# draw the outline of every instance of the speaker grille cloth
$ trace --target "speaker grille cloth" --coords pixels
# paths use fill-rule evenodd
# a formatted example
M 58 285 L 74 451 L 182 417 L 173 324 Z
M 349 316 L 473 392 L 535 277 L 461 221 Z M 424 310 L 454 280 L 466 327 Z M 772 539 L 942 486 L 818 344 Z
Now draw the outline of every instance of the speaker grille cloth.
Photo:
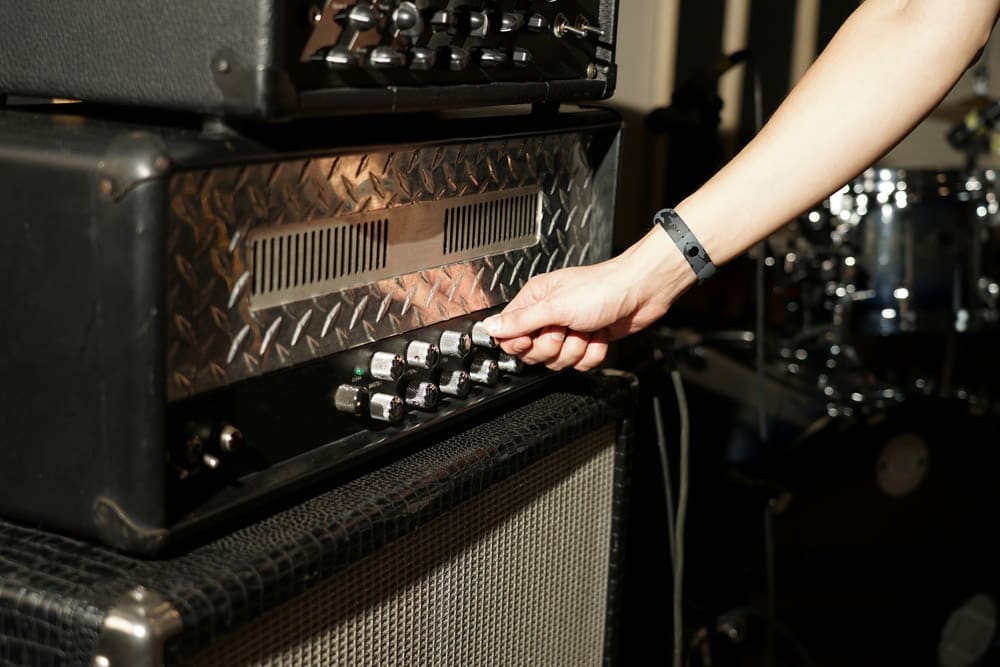
M 203 666 L 244 665 L 316 666 L 339 665 L 531 665 L 601 665 L 603 658 L 612 521 L 615 429 L 608 425 L 558 451 L 345 570 L 319 586 L 241 628 L 196 657 L 194 664 Z

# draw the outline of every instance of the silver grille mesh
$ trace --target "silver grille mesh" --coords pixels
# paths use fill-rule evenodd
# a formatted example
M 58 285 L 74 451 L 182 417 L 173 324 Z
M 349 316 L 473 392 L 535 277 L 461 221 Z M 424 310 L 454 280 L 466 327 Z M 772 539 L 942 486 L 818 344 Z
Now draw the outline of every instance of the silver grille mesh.
M 485 256 L 525 249 L 538 243 L 541 193 L 536 186 L 495 193 L 475 194 L 320 220 L 260 227 L 252 232 L 248 250 L 250 262 L 250 305 L 254 311 L 322 297 L 373 282 Z
M 577 667 L 602 664 L 611 530 L 614 472 L 614 427 L 610 424 L 571 444 L 342 572 L 329 581 L 254 621 L 197 656 L 194 665 L 218 667 L 230 665 L 315 666 L 557 666 Z

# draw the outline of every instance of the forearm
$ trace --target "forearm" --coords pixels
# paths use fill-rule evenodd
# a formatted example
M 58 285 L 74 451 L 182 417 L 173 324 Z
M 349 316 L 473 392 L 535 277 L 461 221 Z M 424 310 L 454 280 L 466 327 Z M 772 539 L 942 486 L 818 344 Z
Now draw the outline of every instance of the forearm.
M 702 188 L 676 207 L 717 263 L 728 261 L 851 179 L 905 136 L 943 97 L 981 49 L 997 16 L 997 0 L 867 0 L 848 20 L 756 139 Z

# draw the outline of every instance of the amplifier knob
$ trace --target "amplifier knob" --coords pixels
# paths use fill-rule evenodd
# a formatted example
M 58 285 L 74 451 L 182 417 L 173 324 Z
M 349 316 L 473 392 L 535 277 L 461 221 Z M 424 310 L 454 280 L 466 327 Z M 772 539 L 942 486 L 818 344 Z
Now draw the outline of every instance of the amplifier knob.
M 469 13 L 469 37 L 483 38 L 487 36 L 489 29 L 489 18 L 485 12 L 475 11 Z
M 468 373 L 462 370 L 444 371 L 440 377 L 439 389 L 441 393 L 459 398 L 465 398 L 468 394 L 470 390 L 470 378 Z
M 419 37 L 423 31 L 424 25 L 419 11 L 413 2 L 408 1 L 404 1 L 394 10 L 391 16 L 393 27 L 400 35 L 407 37 Z
M 429 409 L 433 408 L 437 405 L 439 398 L 439 391 L 437 386 L 430 382 L 418 382 L 409 384 L 406 389 L 405 396 L 405 403 L 411 406 L 424 409 Z
M 526 26 L 527 30 L 534 32 L 539 32 L 546 31 L 549 26 L 549 22 L 547 18 L 540 14 L 535 13 L 527 21 Z
M 388 46 L 378 46 L 371 50 L 369 57 L 369 63 L 376 68 L 389 68 L 406 66 L 406 56 L 402 53 Z
M 519 67 L 527 67 L 533 60 L 532 54 L 526 49 L 518 47 L 513 50 L 512 59 L 514 66 Z
M 482 49 L 478 51 L 479 62 L 482 67 L 493 67 L 505 64 L 508 61 L 506 55 L 501 51 L 494 49 Z
M 472 328 L 471 335 L 473 343 L 478 346 L 488 348 L 493 348 L 497 347 L 496 341 L 486 332 L 484 324 L 481 322 L 476 322 Z
M 446 31 L 450 34 L 455 34 L 457 26 L 457 19 L 454 13 L 448 10 L 440 10 L 434 12 L 430 21 L 432 30 L 436 32 Z
M 464 69 L 468 66 L 470 59 L 468 51 L 459 47 L 453 47 L 450 47 L 449 62 L 449 68 L 454 71 L 459 71 Z
M 506 373 L 515 374 L 519 374 L 523 371 L 524 367 L 523 363 L 516 357 L 502 353 L 499 356 L 497 363 L 500 370 Z
M 429 70 L 436 64 L 436 54 L 434 50 L 424 47 L 415 47 L 410 50 L 410 68 L 417 70 Z
M 463 358 L 467 356 L 472 348 L 472 340 L 469 334 L 455 331 L 443 331 L 439 341 L 439 347 L 442 354 L 452 357 Z
M 327 51 L 323 57 L 323 61 L 330 67 L 338 69 L 344 69 L 357 65 L 357 59 L 354 53 L 349 49 L 345 47 L 332 47 Z
M 370 372 L 372 376 L 378 379 L 390 381 L 398 380 L 402 375 L 405 369 L 405 361 L 402 356 L 387 352 L 376 352 L 372 357 L 370 364 Z
M 370 416 L 376 420 L 391 423 L 399 422 L 403 418 L 405 411 L 405 407 L 401 398 L 395 395 L 383 393 L 374 393 L 370 399 Z
M 373 29 L 377 27 L 379 22 L 379 14 L 366 2 L 359 2 L 352 7 L 346 12 L 337 17 L 338 21 L 344 23 L 349 27 L 359 31 L 365 31 Z
M 496 361 L 488 358 L 478 358 L 472 361 L 469 372 L 469 376 L 472 381 L 478 384 L 482 384 L 493 387 L 499 379 L 499 369 Z
M 499 32 L 510 32 L 519 30 L 524 26 L 525 22 L 523 14 L 514 12 L 503 12 L 501 15 Z
M 440 350 L 438 346 L 434 344 L 421 341 L 413 341 L 407 346 L 406 353 L 406 363 L 412 367 L 426 369 L 433 369 L 438 365 L 440 358 Z
M 334 394 L 334 402 L 335 408 L 339 411 L 352 414 L 356 416 L 361 416 L 365 413 L 369 400 L 369 393 L 367 389 L 361 385 L 341 384 L 336 390 Z

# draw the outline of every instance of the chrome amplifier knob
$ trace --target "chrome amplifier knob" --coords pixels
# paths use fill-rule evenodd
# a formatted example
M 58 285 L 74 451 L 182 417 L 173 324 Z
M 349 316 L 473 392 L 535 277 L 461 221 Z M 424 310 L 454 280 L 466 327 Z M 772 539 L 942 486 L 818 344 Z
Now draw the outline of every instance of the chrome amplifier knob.
M 416 382 L 408 385 L 406 389 L 405 399 L 406 404 L 415 407 L 425 409 L 431 409 L 435 407 L 439 400 L 439 391 L 437 385 L 430 382 Z
M 471 386 L 470 378 L 468 373 L 462 370 L 452 370 L 442 372 L 439 384 L 439 390 L 443 394 L 459 398 L 465 398 L 469 393 Z
M 376 352 L 373 356 L 370 363 L 370 372 L 373 377 L 383 380 L 392 381 L 398 380 L 402 375 L 405 369 L 405 361 L 402 356 L 387 352 Z
M 341 384 L 336 390 L 334 394 L 334 406 L 339 411 L 352 414 L 356 416 L 362 416 L 365 412 L 368 402 L 369 391 L 361 385 Z
M 493 348 L 497 347 L 496 341 L 487 333 L 483 322 L 477 322 L 472 326 L 471 337 L 473 342 L 476 346 L 488 348 Z
M 373 419 L 389 423 L 397 423 L 402 419 L 405 413 L 405 407 L 402 399 L 395 395 L 383 393 L 374 393 L 370 399 L 369 414 Z
M 499 379 L 499 368 L 496 360 L 485 358 L 478 358 L 473 360 L 469 372 L 469 376 L 472 381 L 478 384 L 482 384 L 493 387 Z
M 524 366 L 522 362 L 517 357 L 503 353 L 500 353 L 497 363 L 500 371 L 512 374 L 519 374 L 523 372 Z
M 447 356 L 461 358 L 467 357 L 472 348 L 472 340 L 469 334 L 455 331 L 444 331 L 441 335 L 439 342 L 440 352 Z
M 441 356 L 439 346 L 434 344 L 421 341 L 411 341 L 407 347 L 406 352 L 406 363 L 411 367 L 425 369 L 434 369 L 438 364 Z

